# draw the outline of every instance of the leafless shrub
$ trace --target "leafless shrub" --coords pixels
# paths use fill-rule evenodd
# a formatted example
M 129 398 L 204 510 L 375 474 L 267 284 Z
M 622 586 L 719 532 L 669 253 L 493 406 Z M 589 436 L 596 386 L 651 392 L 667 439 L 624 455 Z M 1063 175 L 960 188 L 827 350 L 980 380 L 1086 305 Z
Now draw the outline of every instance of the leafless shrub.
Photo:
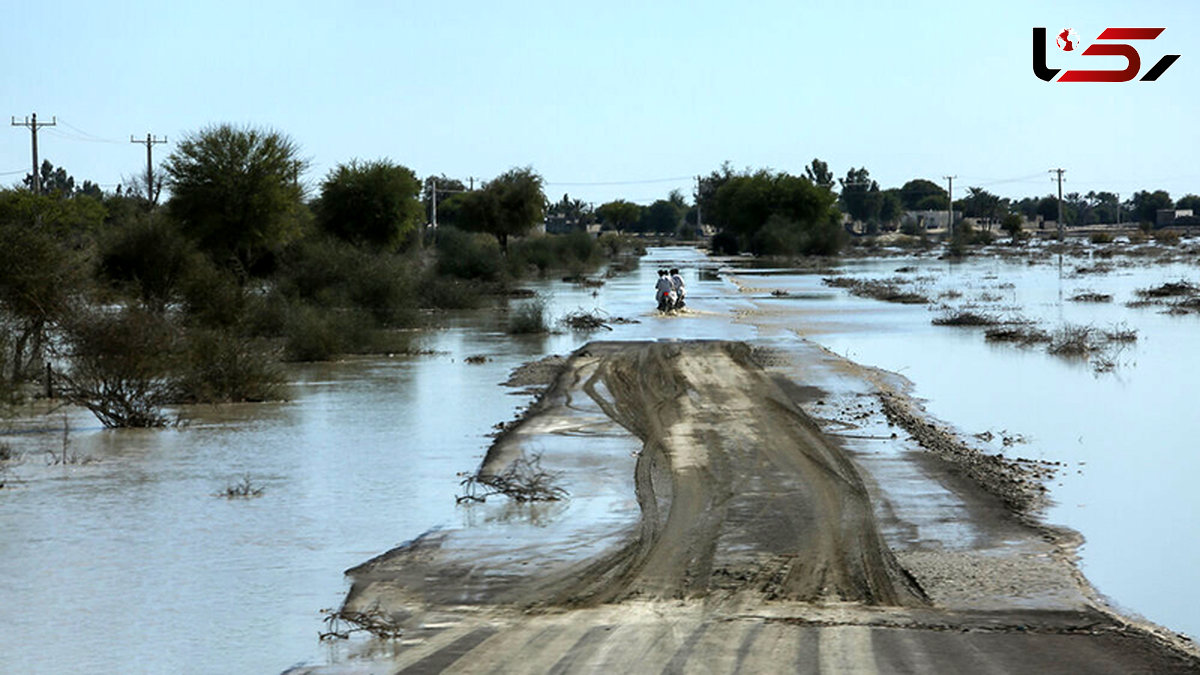
M 1104 339 L 1111 342 L 1135 342 L 1138 338 L 1138 331 L 1124 323 L 1112 325 L 1109 329 L 1103 331 Z
M 1085 325 L 1064 324 L 1055 331 L 1047 348 L 1048 352 L 1055 355 L 1074 357 L 1086 356 L 1097 349 L 1097 343 L 1094 338 L 1096 331 L 1094 327 Z
M 1085 302 L 1102 303 L 1111 302 L 1114 297 L 1110 294 L 1105 294 L 1089 291 L 1083 291 L 1069 298 L 1070 301 L 1077 302 Z
M 1037 343 L 1049 342 L 1052 338 L 1047 332 L 1034 326 L 1014 324 L 1006 324 L 989 329 L 985 332 L 985 340 L 996 342 L 1011 342 L 1023 345 L 1029 345 Z
M 161 427 L 169 422 L 161 409 L 175 397 L 176 389 L 171 367 L 176 345 L 176 331 L 166 319 L 142 310 L 128 309 L 115 313 L 93 311 L 81 313 L 65 326 L 69 348 L 70 369 L 62 376 L 64 397 L 73 403 L 87 408 L 107 427 Z
M 249 474 L 245 474 L 238 482 L 226 486 L 218 496 L 230 499 L 247 499 L 259 497 L 264 493 L 264 487 L 254 484 Z
M 902 287 L 909 283 L 906 279 L 899 278 L 866 280 L 843 277 L 825 277 L 822 282 L 831 287 L 847 288 L 853 295 L 902 304 L 927 304 L 930 300 L 922 294 L 907 290 Z
M 319 632 L 319 639 L 323 641 L 342 640 L 347 639 L 355 632 L 366 632 L 380 639 L 400 639 L 403 635 L 403 630 L 398 621 L 381 610 L 377 605 L 363 612 L 341 610 L 323 609 L 325 630 Z
M 999 319 L 992 315 L 980 313 L 968 310 L 958 310 L 945 313 L 932 319 L 933 325 L 946 326 L 989 326 L 996 325 L 1000 323 Z
M 464 361 L 469 364 L 476 365 L 485 363 L 490 359 L 485 355 L 479 354 L 477 355 L 472 355 L 465 358 Z
M 456 498 L 457 503 L 472 502 L 485 502 L 487 497 L 497 494 L 502 494 L 518 502 L 547 501 L 558 501 L 567 497 L 570 493 L 556 484 L 561 478 L 561 473 L 547 471 L 541 465 L 541 453 L 527 455 L 523 452 L 519 458 L 514 461 L 500 474 L 460 474 L 463 479 L 459 482 L 465 492 Z
M 1159 298 L 1183 296 L 1191 296 L 1200 294 L 1200 286 L 1186 280 L 1182 280 L 1175 282 L 1168 282 L 1159 286 L 1136 290 L 1135 293 L 1142 298 Z
M 599 310 L 588 312 L 582 309 L 579 309 L 566 315 L 559 319 L 560 324 L 576 331 L 592 331 L 602 329 L 609 330 L 613 330 L 606 316 Z

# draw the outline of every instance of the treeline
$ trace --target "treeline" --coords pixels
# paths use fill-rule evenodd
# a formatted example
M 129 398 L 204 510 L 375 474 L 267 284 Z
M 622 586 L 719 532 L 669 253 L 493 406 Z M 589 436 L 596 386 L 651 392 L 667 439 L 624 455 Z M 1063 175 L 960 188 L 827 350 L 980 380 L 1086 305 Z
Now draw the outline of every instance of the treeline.
M 154 426 L 166 423 L 163 407 L 175 403 L 267 400 L 280 396 L 280 360 L 320 360 L 347 353 L 405 352 L 428 310 L 472 307 L 506 291 L 514 280 L 560 268 L 577 275 L 624 251 L 628 242 L 613 233 L 599 239 L 582 232 L 564 236 L 531 235 L 547 206 L 540 177 L 530 168 L 517 168 L 458 196 L 455 227 L 426 228 L 421 182 L 412 170 L 389 160 L 351 161 L 330 170 L 311 199 L 298 181 L 306 166 L 297 145 L 282 133 L 220 124 L 186 136 L 163 163 L 161 180 L 171 195 L 164 205 L 154 204 L 157 185 L 144 193 L 104 194 L 87 182 L 79 189 L 64 170 L 50 166 L 39 195 L 27 189 L 0 190 L 0 394 L 11 401 L 42 383 L 93 411 L 108 426 Z
M 601 229 L 692 237 L 698 232 L 697 212 L 703 224 L 719 230 L 712 243 L 720 251 L 749 251 L 756 254 L 785 255 L 834 254 L 849 240 L 850 233 L 872 235 L 892 231 L 921 236 L 926 229 L 925 214 L 950 210 L 950 195 L 946 188 L 925 178 L 915 178 L 896 188 L 881 188 L 865 167 L 848 169 L 844 177 L 836 179 L 826 163 L 815 158 L 800 176 L 765 169 L 734 171 L 728 162 L 701 179 L 691 205 L 678 190 L 648 206 L 617 199 L 593 208 L 566 195 L 550 207 L 550 213 L 565 225 L 598 223 Z M 1138 191 L 1122 202 L 1114 192 L 1064 193 L 1061 217 L 1066 227 L 1129 222 L 1150 230 L 1162 209 L 1191 209 L 1200 215 L 1200 196 L 1190 194 L 1174 201 L 1166 191 Z M 1053 195 L 1015 199 L 1003 198 L 979 186 L 967 186 L 953 206 L 956 223 L 968 217 L 983 227 L 977 239 L 986 242 L 994 225 L 1015 234 L 1026 221 L 1057 221 L 1060 201 Z M 962 228 L 957 234 L 970 235 L 971 228 Z

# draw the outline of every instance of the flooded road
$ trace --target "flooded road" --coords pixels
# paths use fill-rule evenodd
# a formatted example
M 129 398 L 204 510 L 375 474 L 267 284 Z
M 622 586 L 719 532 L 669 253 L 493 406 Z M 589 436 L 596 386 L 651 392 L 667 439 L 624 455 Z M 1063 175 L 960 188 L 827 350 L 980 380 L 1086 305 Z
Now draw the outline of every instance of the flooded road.
M 992 430 L 998 452 L 1004 435 L 1025 437 L 1006 453 L 1064 462 L 1068 466 L 1050 486 L 1055 505 L 1046 518 L 1084 533 L 1083 566 L 1091 581 L 1119 605 L 1178 630 L 1200 634 L 1196 591 L 1186 582 L 1200 560 L 1192 483 L 1198 459 L 1187 449 L 1200 430 L 1189 396 L 1198 364 L 1188 353 L 1200 320 L 1123 307 L 1132 289 L 1197 275 L 1194 268 L 1121 269 L 1078 280 L 1050 265 L 980 261 L 954 265 L 929 259 L 847 261 L 845 271 L 866 277 L 891 276 L 900 265 L 915 266 L 934 295 L 945 289 L 996 297 L 1028 316 L 1105 324 L 1123 320 L 1140 331 L 1115 372 L 1102 374 L 1033 349 L 988 345 L 978 330 L 932 326 L 926 307 L 890 305 L 826 287 L 816 274 L 737 275 L 749 293 L 714 272 L 722 265 L 690 249 L 655 249 L 632 271 L 593 291 L 554 281 L 528 285 L 550 295 L 549 315 L 598 308 L 639 321 L 598 333 L 516 338 L 503 334 L 503 318 L 484 312 L 454 316 L 422 344 L 436 353 L 293 367 L 290 403 L 190 409 L 191 426 L 167 431 L 103 431 L 88 413 L 67 413 L 67 453 L 99 460 L 88 464 L 48 466 L 47 453 L 62 453 L 63 415 L 15 421 L 3 440 L 25 455 L 0 496 L 1 651 L 11 672 L 182 672 L 279 672 L 293 665 L 338 662 L 352 646 L 317 642 L 321 608 L 338 606 L 348 589 L 341 572 L 436 527 L 459 526 L 536 541 L 538 527 L 553 526 L 561 510 L 505 516 L 502 504 L 483 509 L 455 507 L 459 472 L 475 470 L 491 440 L 486 435 L 531 399 L 499 386 L 515 366 L 550 353 L 566 353 L 594 338 L 620 340 L 686 338 L 758 340 L 785 346 L 803 336 L 856 361 L 904 374 L 932 414 L 971 434 Z M 662 318 L 649 313 L 655 268 L 677 261 L 689 285 L 690 317 Z M 573 486 L 576 497 L 559 508 L 607 512 L 612 494 Z M 246 474 L 265 491 L 257 500 L 226 500 L 213 495 Z M 1118 296 L 1111 305 L 1080 305 L 1063 299 L 1082 286 Z M 769 295 L 772 289 L 787 289 L 791 300 Z M 463 361 L 474 354 L 489 359 L 478 365 Z
M 1138 331 L 1138 340 L 1116 352 L 1114 372 L 1098 373 L 1086 362 L 1049 355 L 1043 346 L 1028 348 L 986 342 L 982 328 L 933 326 L 930 319 L 940 313 L 922 305 L 902 305 L 861 298 L 823 284 L 821 274 L 738 275 L 744 284 L 767 292 L 751 292 L 765 335 L 801 335 L 851 360 L 901 374 L 913 383 L 913 395 L 926 400 L 928 413 L 959 428 L 975 445 L 1008 455 L 1063 463 L 1057 477 L 1049 482 L 1051 503 L 1044 520 L 1078 530 L 1086 540 L 1080 550 L 1081 566 L 1088 579 L 1117 607 L 1194 636 L 1200 635 L 1200 594 L 1190 582 L 1191 571 L 1200 568 L 1200 526 L 1191 515 L 1199 505 L 1195 478 L 1200 475 L 1200 456 L 1194 451 L 1200 434 L 1200 417 L 1194 414 L 1200 315 L 1166 315 L 1161 307 L 1126 308 L 1137 290 L 1183 279 L 1200 280 L 1196 265 L 1122 265 L 1119 257 L 1110 271 L 1095 274 L 1091 257 L 1067 257 L 1060 268 L 1056 257 L 1032 266 L 1021 260 L 980 259 L 957 263 L 919 258 L 849 261 L 840 269 L 853 278 L 916 277 L 915 288 L 932 298 L 961 292 L 962 297 L 941 300 L 953 306 L 974 305 L 981 311 L 1036 320 L 1048 329 L 1067 323 L 1106 327 L 1123 324 Z M 1069 299 L 1086 290 L 1114 296 L 1109 303 L 1073 302 Z M 794 300 L 769 295 L 776 288 L 807 299 Z M 990 443 L 969 435 L 991 433 Z

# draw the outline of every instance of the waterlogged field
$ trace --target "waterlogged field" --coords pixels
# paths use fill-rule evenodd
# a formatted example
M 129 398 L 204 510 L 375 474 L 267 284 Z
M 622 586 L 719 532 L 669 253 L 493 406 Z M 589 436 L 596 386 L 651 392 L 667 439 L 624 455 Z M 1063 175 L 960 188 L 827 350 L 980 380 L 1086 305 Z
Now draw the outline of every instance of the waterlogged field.
M 710 260 L 690 248 L 652 249 L 638 267 L 593 288 L 552 280 L 529 285 L 546 296 L 548 319 L 580 310 L 636 320 L 586 332 L 508 336 L 505 312 L 484 311 L 447 316 L 448 327 L 423 338 L 424 355 L 366 358 L 292 367 L 288 403 L 188 408 L 189 426 L 165 430 L 105 430 L 87 413 L 69 410 L 9 420 L 0 439 L 19 454 L 0 491 L 0 648 L 5 672 L 280 672 L 291 666 L 345 660 L 355 644 L 318 642 L 323 608 L 336 607 L 347 591 L 342 571 L 437 527 L 476 527 L 482 538 L 532 543 L 571 508 L 605 517 L 602 499 L 583 496 L 543 511 L 513 511 L 502 502 L 470 507 L 455 505 L 459 475 L 479 465 L 495 423 L 510 419 L 530 398 L 500 385 L 515 366 L 543 355 L 568 352 L 591 339 L 759 339 L 782 347 L 806 338 L 854 360 L 907 376 L 931 413 L 997 453 L 1061 462 L 1046 519 L 1083 532 L 1082 566 L 1090 579 L 1120 606 L 1178 630 L 1200 635 L 1199 592 L 1188 582 L 1200 561 L 1195 445 L 1200 429 L 1194 397 L 1200 315 L 1164 315 L 1162 306 L 1125 307 L 1139 289 L 1181 279 L 1200 281 L 1200 269 L 1186 265 L 1114 266 L 1102 273 L 1086 258 L 947 263 L 930 258 L 854 260 L 839 265 L 840 278 L 904 278 L 903 286 L 932 299 L 933 305 L 885 303 L 824 284 L 822 274 L 742 269 L 740 262 Z M 1046 346 L 988 342 L 981 327 L 935 326 L 940 304 L 1009 318 L 1022 317 L 1049 331 L 1064 323 L 1136 330 L 1138 339 L 1107 352 L 1112 368 L 1047 353 Z M 692 314 L 660 318 L 652 310 L 655 269 L 671 264 L 684 268 Z M 246 477 L 261 495 L 243 500 L 217 496 Z M 1110 303 L 1071 302 L 1082 290 L 1114 296 Z
M 1200 266 L 1183 263 L 1151 263 L 1121 256 L 1103 260 L 1086 251 L 1074 256 L 1003 260 L 992 258 L 950 262 L 923 257 L 847 261 L 834 279 L 886 280 L 931 300 L 930 304 L 904 304 L 851 295 L 848 288 L 828 285 L 829 274 L 798 274 L 781 271 L 733 275 L 755 306 L 753 320 L 764 326 L 762 335 L 801 335 L 857 362 L 903 374 L 932 415 L 957 427 L 975 445 L 1006 456 L 1059 462 L 1044 520 L 1078 530 L 1086 540 L 1080 551 L 1082 568 L 1089 580 L 1119 608 L 1191 635 L 1200 635 L 1200 593 L 1189 580 L 1200 565 L 1200 523 L 1192 516 L 1200 506 L 1198 494 L 1200 419 L 1195 413 L 1197 376 L 1200 372 L 1200 314 L 1169 309 L 1180 297 L 1165 297 L 1147 305 L 1140 291 L 1182 281 L 1200 284 Z M 1046 342 L 1023 344 L 986 339 L 989 326 L 935 326 L 934 320 L 968 311 L 1055 336 L 1063 326 L 1090 327 L 1097 349 L 1088 356 L 1056 355 Z M 1106 341 L 1103 333 L 1136 334 L 1136 340 Z

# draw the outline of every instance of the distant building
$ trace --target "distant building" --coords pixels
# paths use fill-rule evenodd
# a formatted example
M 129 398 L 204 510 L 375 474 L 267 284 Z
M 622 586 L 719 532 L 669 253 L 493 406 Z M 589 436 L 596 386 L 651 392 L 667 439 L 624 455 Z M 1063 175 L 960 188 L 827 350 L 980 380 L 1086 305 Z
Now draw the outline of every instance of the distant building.
M 1195 216 L 1192 209 L 1159 209 L 1156 214 L 1156 227 L 1175 226 L 1189 226 L 1200 225 L 1200 219 Z
M 914 223 L 918 230 L 942 230 L 947 229 L 949 213 L 945 210 L 913 210 L 911 211 L 906 211 L 901 221 Z

